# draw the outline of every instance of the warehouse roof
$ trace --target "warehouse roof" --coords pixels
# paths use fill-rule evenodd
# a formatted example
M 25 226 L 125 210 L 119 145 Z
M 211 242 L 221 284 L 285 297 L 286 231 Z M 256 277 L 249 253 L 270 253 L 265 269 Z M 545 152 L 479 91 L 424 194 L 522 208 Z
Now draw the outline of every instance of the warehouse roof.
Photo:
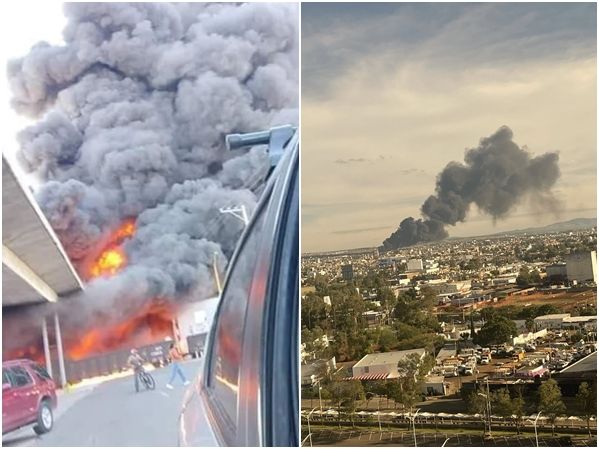
M 421 359 L 425 353 L 425 348 L 420 348 L 418 349 L 378 353 L 369 354 L 363 357 L 359 362 L 354 365 L 354 367 L 358 367 L 378 365 L 388 365 L 392 364 L 395 365 L 412 354 L 417 354 Z
M 535 317 L 534 320 L 553 320 L 562 319 L 570 317 L 570 316 L 569 312 L 568 314 L 552 314 Z

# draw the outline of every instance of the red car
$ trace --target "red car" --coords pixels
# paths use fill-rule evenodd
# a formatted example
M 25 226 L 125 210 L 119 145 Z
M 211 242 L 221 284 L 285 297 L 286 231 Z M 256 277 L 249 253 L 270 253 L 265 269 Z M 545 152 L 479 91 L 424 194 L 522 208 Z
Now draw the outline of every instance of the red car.
M 24 426 L 34 424 L 34 431 L 38 434 L 48 433 L 52 428 L 54 422 L 53 411 L 57 405 L 57 399 L 54 381 L 44 368 L 31 360 L 22 359 L 3 362 L 2 371 L 3 384 L 2 407 L 2 434 L 10 432 Z

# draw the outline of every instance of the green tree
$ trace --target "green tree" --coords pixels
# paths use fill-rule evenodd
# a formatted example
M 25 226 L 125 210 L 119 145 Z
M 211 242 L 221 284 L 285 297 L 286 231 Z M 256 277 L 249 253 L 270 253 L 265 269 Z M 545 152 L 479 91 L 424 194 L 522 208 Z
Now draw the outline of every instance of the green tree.
M 534 284 L 540 284 L 541 282 L 541 278 L 540 274 L 538 270 L 534 269 L 530 274 L 530 282 Z
M 539 411 L 549 418 L 552 428 L 552 435 L 555 435 L 555 422 L 557 418 L 565 413 L 566 408 L 562 400 L 562 394 L 558 384 L 553 378 L 544 382 L 539 389 Z
M 474 415 L 478 415 L 483 423 L 487 423 L 487 399 L 481 395 L 476 390 L 465 394 L 465 401 L 467 406 L 467 410 Z
M 337 380 L 332 382 L 329 388 L 331 393 L 332 399 L 337 409 L 338 415 L 338 423 L 340 423 L 342 413 L 350 414 L 353 423 L 353 415 L 356 409 L 357 403 L 365 398 L 365 394 L 364 389 L 360 381 L 349 381 Z
M 308 293 L 301 301 L 301 316 L 302 326 L 310 330 L 316 327 L 328 328 L 328 324 L 327 313 L 329 306 L 325 304 L 323 298 L 313 293 Z
M 576 401 L 581 411 L 581 414 L 586 420 L 589 436 L 592 436 L 590 428 L 590 418 L 594 415 L 596 415 L 597 407 L 596 397 L 596 393 L 593 388 L 590 388 L 587 382 L 582 382 L 579 387 L 578 392 L 576 396 Z
M 522 267 L 519 272 L 519 274 L 516 279 L 516 282 L 518 286 L 523 287 L 528 287 L 531 282 L 531 275 L 527 267 Z
M 514 419 L 516 426 L 518 435 L 520 433 L 520 428 L 525 415 L 526 407 L 526 403 L 523 397 L 522 389 L 519 388 L 516 396 L 513 400 L 513 411 Z
M 497 344 L 502 344 L 508 342 L 510 338 L 517 335 L 517 326 L 513 321 L 503 316 L 496 314 L 492 314 L 482 327 L 480 331 L 476 334 L 475 341 L 482 346 Z
M 399 388 L 394 398 L 395 401 L 400 403 L 406 409 L 412 412 L 414 406 L 421 398 L 422 387 L 426 376 L 434 364 L 434 359 L 430 356 L 426 356 L 422 358 L 416 354 L 411 354 L 399 361 L 398 366 L 399 377 L 397 381 Z
M 382 328 L 379 333 L 378 340 L 378 345 L 381 352 L 387 352 L 397 348 L 398 342 L 397 336 L 393 330 L 386 328 Z
M 514 398 L 512 398 L 508 389 L 509 388 L 502 388 L 491 394 L 492 406 L 493 413 L 494 413 L 506 419 L 513 420 L 518 434 L 520 433 L 520 426 L 524 413 L 524 400 L 521 394 L 518 395 Z

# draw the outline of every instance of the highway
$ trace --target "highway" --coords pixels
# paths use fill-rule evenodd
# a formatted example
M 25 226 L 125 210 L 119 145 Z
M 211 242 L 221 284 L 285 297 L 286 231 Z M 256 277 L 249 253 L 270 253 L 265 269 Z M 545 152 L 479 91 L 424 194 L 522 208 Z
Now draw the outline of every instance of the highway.
M 58 408 L 55 413 L 55 426 L 51 432 L 40 437 L 36 436 L 31 427 L 24 428 L 3 436 L 3 446 L 36 447 L 117 446 L 178 446 L 178 418 L 185 389 L 177 378 L 172 390 L 165 388 L 170 372 L 168 367 L 152 371 L 156 384 L 156 390 L 135 392 L 132 376 L 107 381 L 94 387 L 61 395 Z M 186 376 L 191 380 L 196 373 L 200 361 L 193 360 L 184 363 L 182 367 Z

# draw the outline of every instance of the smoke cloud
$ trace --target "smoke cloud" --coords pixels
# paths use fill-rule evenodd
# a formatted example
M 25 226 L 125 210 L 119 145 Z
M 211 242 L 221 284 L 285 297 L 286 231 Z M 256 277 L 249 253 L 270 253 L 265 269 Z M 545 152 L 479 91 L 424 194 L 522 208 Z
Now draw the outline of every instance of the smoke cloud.
M 467 150 L 464 159 L 464 163 L 450 162 L 437 177 L 435 194 L 428 197 L 421 207 L 422 219 L 406 218 L 400 224 L 399 228 L 384 241 L 383 246 L 386 251 L 423 242 L 441 240 L 448 236 L 445 226 L 465 221 L 471 205 L 475 205 L 483 212 L 497 220 L 505 217 L 526 198 L 553 210 L 559 206 L 551 190 L 560 175 L 558 163 L 559 157 L 557 153 L 547 153 L 534 157 L 524 148 L 519 147 L 513 140 L 513 132 L 507 126 L 503 126 L 490 136 L 481 139 L 478 147 Z
M 44 181 L 35 196 L 78 270 L 82 272 L 124 220 L 135 219 L 137 232 L 123 243 L 129 265 L 115 277 L 92 280 L 76 305 L 67 303 L 65 326 L 79 329 L 91 325 L 100 315 L 105 322 L 122 320 L 156 297 L 173 302 L 205 298 L 216 293 L 212 265 L 214 256 L 222 272 L 244 225 L 239 220 L 219 212 L 220 207 L 243 205 L 252 213 L 269 167 L 264 148 L 257 147 L 240 154 L 229 154 L 224 147 L 224 135 L 234 132 L 248 132 L 298 121 L 298 9 L 296 4 L 66 3 L 63 10 L 69 21 L 63 33 L 65 45 L 36 44 L 25 57 L 8 62 L 8 74 L 14 110 L 39 120 L 18 134 L 18 158 L 25 170 Z

